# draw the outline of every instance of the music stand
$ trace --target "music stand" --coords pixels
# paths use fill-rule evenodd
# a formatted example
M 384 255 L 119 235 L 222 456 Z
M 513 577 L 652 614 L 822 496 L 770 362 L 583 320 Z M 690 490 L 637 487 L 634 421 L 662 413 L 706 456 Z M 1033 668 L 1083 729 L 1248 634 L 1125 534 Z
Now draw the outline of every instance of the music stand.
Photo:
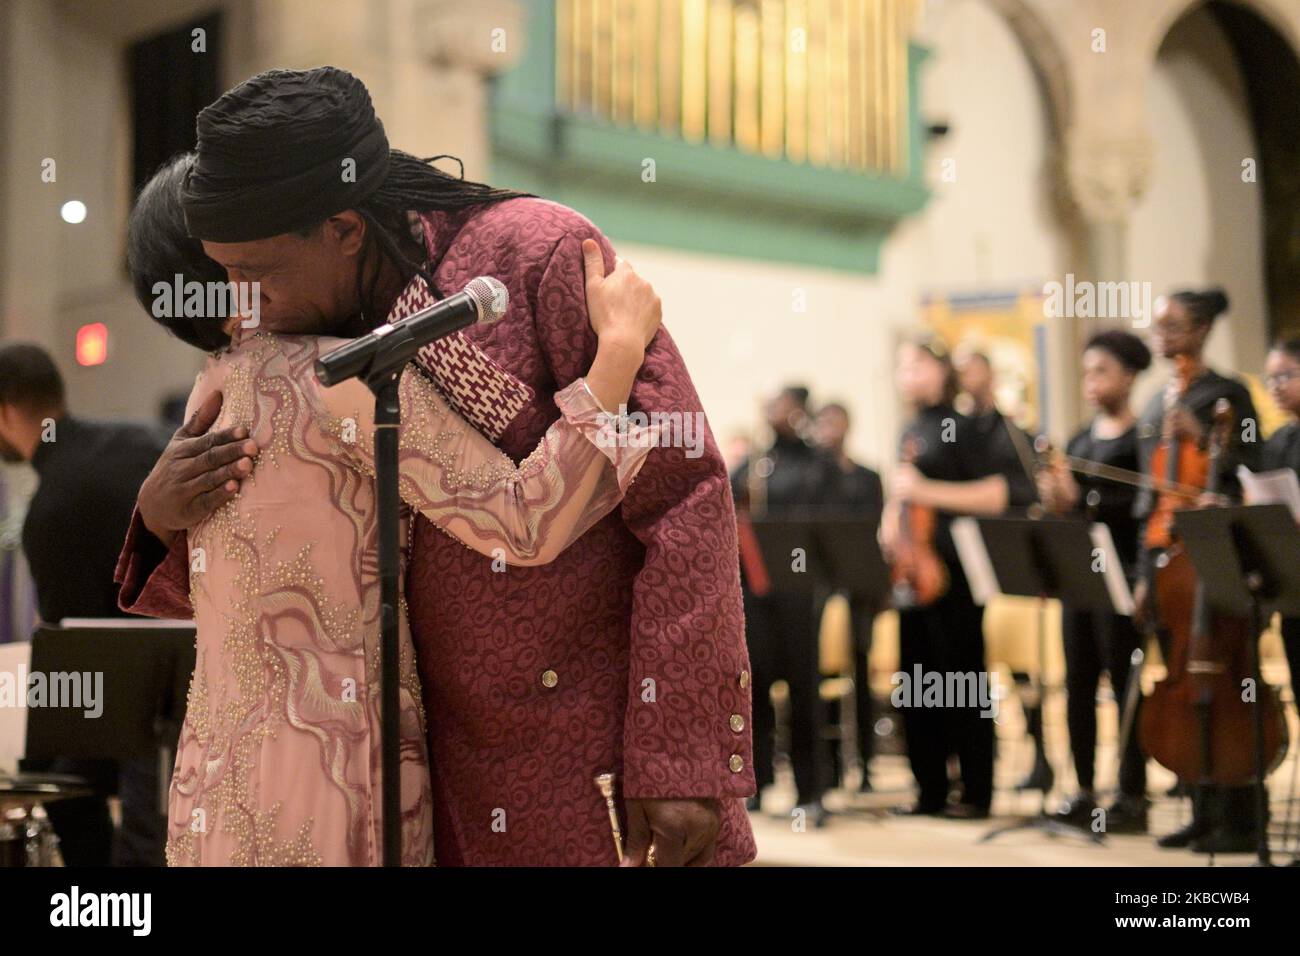
M 53 685 L 49 675 L 103 675 L 98 715 L 88 714 L 86 706 L 29 706 L 24 748 L 26 758 L 87 757 L 124 760 L 149 756 L 159 759 L 158 813 L 166 814 L 168 789 L 191 676 L 195 665 L 195 627 L 171 621 L 165 627 L 135 618 L 115 619 L 81 619 L 73 627 L 39 626 L 33 637 L 29 673 L 46 675 L 47 685 Z
M 1264 686 L 1258 651 L 1258 637 L 1275 611 L 1286 616 L 1300 615 L 1300 562 L 1295 560 L 1300 551 L 1300 532 L 1289 509 L 1282 503 L 1179 511 L 1175 515 L 1175 531 L 1184 543 L 1195 568 L 1208 607 L 1222 614 L 1249 618 L 1252 622 L 1252 638 L 1248 643 L 1248 666 L 1258 692 L 1255 703 L 1263 703 Z M 1268 840 L 1268 801 L 1264 751 L 1263 707 L 1254 709 L 1253 745 L 1255 761 L 1258 840 L 1258 865 L 1271 866 L 1271 852 Z
M 751 522 L 758 543 L 763 564 L 770 582 L 770 593 L 807 594 L 829 589 L 831 574 L 819 536 L 821 521 L 794 519 L 753 518 Z M 802 553 L 802 563 L 799 569 L 795 567 L 797 551 Z
M 1037 598 L 1037 638 L 1040 673 L 1040 707 L 1046 710 L 1046 601 L 1054 597 L 1067 606 L 1114 613 L 1132 613 L 1132 598 L 1123 576 L 1122 565 L 1106 527 L 1077 518 L 966 517 L 954 520 L 951 533 L 976 602 L 984 605 L 995 594 Z M 988 831 L 979 842 L 987 842 L 1002 834 L 1024 829 L 1039 829 L 1058 835 L 1083 836 L 1095 843 L 1103 843 L 1103 834 L 1055 820 L 1047 812 L 1047 792 L 1043 792 L 1039 814 Z M 1099 551 L 1102 562 L 1099 570 L 1094 570 Z

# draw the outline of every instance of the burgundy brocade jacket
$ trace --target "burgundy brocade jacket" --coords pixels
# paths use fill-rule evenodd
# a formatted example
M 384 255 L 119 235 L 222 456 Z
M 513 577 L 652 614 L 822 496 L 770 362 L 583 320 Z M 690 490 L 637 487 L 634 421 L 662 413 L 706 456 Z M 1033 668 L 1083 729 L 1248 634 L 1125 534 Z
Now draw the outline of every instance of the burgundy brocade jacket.
M 744 636 L 733 501 L 724 464 L 712 433 L 706 433 L 703 456 L 691 458 L 680 446 L 654 449 L 621 506 L 549 565 L 494 572 L 491 563 L 417 516 L 413 521 L 406 591 L 428 722 L 434 805 L 435 850 L 439 865 L 613 865 L 615 858 L 607 811 L 592 778 L 615 770 L 622 795 L 637 798 L 716 798 L 723 809 L 715 863 L 734 866 L 753 859 L 756 849 L 742 799 L 754 793 L 748 663 Z M 612 246 L 590 221 L 571 209 L 545 200 L 522 198 L 451 213 L 435 212 L 423 216 L 426 245 L 438 288 L 446 296 L 479 274 L 495 276 L 511 294 L 506 318 L 427 347 L 418 360 L 454 406 L 517 462 L 528 453 L 559 414 L 551 395 L 589 370 L 597 345 L 587 314 L 581 241 L 589 236 L 601 243 L 608 271 L 615 264 Z M 191 617 L 184 535 L 166 555 L 135 514 L 119 565 L 120 605 L 126 611 L 165 617 Z M 633 412 L 700 412 L 701 405 L 682 359 L 665 327 L 651 343 L 628 404 Z M 428 294 L 417 280 L 398 298 L 390 322 L 423 307 Z

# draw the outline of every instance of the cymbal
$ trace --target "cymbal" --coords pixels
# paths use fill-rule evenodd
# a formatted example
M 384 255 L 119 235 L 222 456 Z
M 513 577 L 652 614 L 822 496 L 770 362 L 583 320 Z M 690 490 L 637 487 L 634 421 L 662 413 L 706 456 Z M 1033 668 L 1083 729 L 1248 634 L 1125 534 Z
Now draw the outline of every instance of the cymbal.
M 65 799 L 88 796 L 93 792 L 85 779 L 76 775 L 45 773 L 20 773 L 12 775 L 0 775 L 0 812 L 14 807 L 48 803 Z

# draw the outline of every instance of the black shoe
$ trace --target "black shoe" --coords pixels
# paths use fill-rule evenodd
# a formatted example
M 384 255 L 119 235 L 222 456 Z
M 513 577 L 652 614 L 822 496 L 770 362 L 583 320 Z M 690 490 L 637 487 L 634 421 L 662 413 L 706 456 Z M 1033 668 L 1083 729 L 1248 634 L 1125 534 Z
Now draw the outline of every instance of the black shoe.
M 1158 847 L 1170 849 L 1186 849 L 1195 841 L 1206 834 L 1209 828 L 1206 823 L 1194 816 L 1192 820 L 1182 828 L 1155 840 Z
M 1223 827 L 1218 827 L 1194 840 L 1191 845 L 1192 851 L 1198 853 L 1222 854 L 1241 853 L 1250 853 L 1257 849 L 1257 839 L 1253 833 L 1236 831 Z
M 891 815 L 903 817 L 911 817 L 926 816 L 931 817 L 940 816 L 944 811 L 944 807 L 917 802 L 916 804 L 892 807 L 889 811 Z
M 800 804 L 795 807 L 795 812 L 804 811 L 806 824 L 813 829 L 821 829 L 827 824 L 830 814 L 819 799 L 805 804 Z
M 1036 790 L 1046 794 L 1052 790 L 1054 783 L 1054 772 L 1052 766 L 1045 758 L 1040 756 L 1029 774 L 1016 785 L 1016 792 L 1022 792 Z
M 1092 824 L 1093 816 L 1097 806 L 1090 793 L 1081 792 L 1064 804 L 1053 814 L 1053 818 L 1058 821 L 1073 826 L 1088 827 Z
M 1144 834 L 1148 832 L 1148 810 L 1147 801 L 1143 798 L 1132 796 L 1122 796 L 1105 811 L 1104 822 L 1104 831 L 1109 834 Z
M 964 820 L 981 820 L 986 819 L 991 815 L 989 806 L 966 803 L 959 803 L 945 807 L 941 814 L 945 819 Z

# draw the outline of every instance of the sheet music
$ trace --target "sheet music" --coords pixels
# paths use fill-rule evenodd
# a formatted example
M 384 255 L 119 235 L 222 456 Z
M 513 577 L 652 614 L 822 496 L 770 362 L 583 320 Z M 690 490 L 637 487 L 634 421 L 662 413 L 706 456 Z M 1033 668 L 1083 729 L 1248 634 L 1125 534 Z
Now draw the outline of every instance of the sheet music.
M 1241 484 L 1246 504 L 1251 505 L 1274 504 L 1283 504 L 1289 507 L 1295 520 L 1300 523 L 1300 483 L 1295 472 L 1290 469 L 1281 469 L 1257 473 L 1250 471 L 1245 465 L 1238 465 L 1237 476 Z
M 965 516 L 953 519 L 950 531 L 969 585 L 973 599 L 977 605 L 983 606 L 1001 591 L 995 572 L 984 541 L 975 518 Z
M 1103 579 L 1116 614 L 1131 617 L 1135 611 L 1135 604 L 1132 593 L 1124 574 L 1121 560 L 1116 549 L 1108 526 L 1097 521 L 1090 526 L 1089 533 L 1094 546 L 1102 552 L 1103 562 Z

